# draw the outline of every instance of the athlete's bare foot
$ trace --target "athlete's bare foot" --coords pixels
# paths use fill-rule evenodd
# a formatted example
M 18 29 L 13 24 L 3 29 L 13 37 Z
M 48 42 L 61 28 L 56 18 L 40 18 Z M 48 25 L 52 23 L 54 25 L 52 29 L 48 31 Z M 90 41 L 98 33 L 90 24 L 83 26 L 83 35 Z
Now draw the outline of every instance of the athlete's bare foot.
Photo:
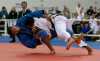
M 83 48 L 87 49 L 88 53 L 88 55 L 92 55 L 92 49 L 88 46 L 84 46 Z
M 50 54 L 54 55 L 55 53 L 55 51 L 51 51 Z

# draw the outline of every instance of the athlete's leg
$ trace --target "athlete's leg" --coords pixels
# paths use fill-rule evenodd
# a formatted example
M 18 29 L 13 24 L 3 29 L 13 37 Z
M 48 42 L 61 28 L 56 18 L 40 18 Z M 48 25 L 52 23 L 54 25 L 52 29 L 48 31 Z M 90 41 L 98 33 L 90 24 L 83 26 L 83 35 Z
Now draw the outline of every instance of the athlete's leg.
M 69 50 L 72 45 L 75 41 L 71 36 L 68 40 L 66 49 Z
M 91 55 L 92 53 L 92 48 L 91 47 L 87 45 L 88 44 L 83 41 L 84 39 L 84 37 L 82 35 L 76 39 L 76 42 L 79 47 L 84 48 L 88 51 L 88 55 Z
M 49 53 L 54 54 L 55 54 L 55 52 L 51 44 L 50 45 L 51 35 L 49 34 L 45 31 L 41 31 L 40 30 L 39 35 L 41 38 L 41 39 L 47 46 L 50 50 L 51 52 Z
M 91 47 L 88 46 L 87 43 L 86 43 L 82 40 L 81 39 L 79 45 L 78 43 L 79 47 L 84 48 L 88 51 L 88 55 L 91 55 L 92 54 L 92 50 Z

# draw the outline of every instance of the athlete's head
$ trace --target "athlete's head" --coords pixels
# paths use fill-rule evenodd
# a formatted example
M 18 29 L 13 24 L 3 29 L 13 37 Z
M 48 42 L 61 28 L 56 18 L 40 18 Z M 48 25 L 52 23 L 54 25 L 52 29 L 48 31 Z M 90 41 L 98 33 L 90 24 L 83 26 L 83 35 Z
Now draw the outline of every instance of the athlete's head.
M 27 20 L 26 25 L 26 26 L 30 27 L 33 27 L 34 25 L 34 20 L 35 19 L 31 18 Z
M 43 17 L 47 18 L 48 16 L 48 11 L 47 10 L 43 10 L 43 15 L 44 13 Z

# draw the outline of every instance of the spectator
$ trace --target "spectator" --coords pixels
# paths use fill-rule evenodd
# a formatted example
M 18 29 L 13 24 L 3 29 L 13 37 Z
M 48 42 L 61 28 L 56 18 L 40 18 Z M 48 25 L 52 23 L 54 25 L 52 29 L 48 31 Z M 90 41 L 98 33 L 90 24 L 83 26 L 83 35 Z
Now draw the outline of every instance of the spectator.
M 100 19 L 100 7 L 97 11 L 97 13 L 95 17 L 98 19 Z
M 90 17 L 89 22 L 90 26 L 93 31 L 93 32 L 95 35 L 98 30 L 98 26 L 96 21 L 95 20 L 95 16 L 94 15 Z
M 0 19 L 5 18 L 7 19 L 8 18 L 8 14 L 7 10 L 5 6 L 3 6 L 1 11 L 0 12 Z
M 69 19 L 70 17 L 70 11 L 69 10 L 65 5 L 64 8 L 63 12 L 65 16 Z
M 86 15 L 89 17 L 93 15 L 94 14 L 94 10 L 92 6 L 90 6 L 90 8 L 86 11 Z
M 100 21 L 97 22 L 98 28 L 98 30 L 96 34 L 100 34 Z
M 9 19 L 17 19 L 17 13 L 15 7 L 12 7 L 12 8 L 8 16 Z M 13 24 L 14 26 L 15 20 L 9 22 L 12 24 L 10 24 L 8 26 L 8 34 L 11 36 L 9 37 L 13 39 L 9 42 L 14 42 L 15 41 L 15 37 L 16 36 L 12 35 L 11 31 L 12 25 Z
M 97 7 L 96 6 L 92 9 L 94 9 L 94 13 L 93 13 L 95 18 L 96 18 L 97 12 Z
M 80 34 L 81 30 L 81 26 L 80 21 L 74 21 L 72 25 L 72 29 L 75 34 Z
M 82 7 L 80 11 L 80 13 L 77 17 L 78 21 L 79 19 L 81 22 L 84 17 L 84 8 Z
M 6 19 L 8 17 L 8 13 L 5 6 L 3 6 L 1 11 L 0 12 L 0 19 Z M 5 21 L 0 21 L 0 30 L 3 30 L 5 28 L 3 27 L 5 23 L 3 22 Z
M 89 22 L 81 22 L 81 33 L 86 34 L 93 34 L 93 31 L 90 26 Z M 91 37 L 87 36 L 85 36 L 85 40 L 89 41 L 90 39 L 91 41 Z
M 10 12 L 8 18 L 11 19 L 17 19 L 17 14 L 16 9 L 17 8 L 13 7 Z
M 100 21 L 97 22 L 98 26 L 98 30 L 96 34 L 100 35 Z M 100 36 L 99 38 L 95 41 L 100 41 Z
M 97 34 L 99 30 L 99 28 L 98 24 L 95 19 L 95 15 L 94 15 L 90 17 L 89 21 L 91 29 L 93 30 L 93 34 Z M 97 40 L 98 38 L 99 37 L 94 37 L 96 36 L 92 37 L 92 40 Z
M 80 22 L 83 18 L 84 16 L 83 8 L 80 4 L 79 2 L 76 8 L 77 15 L 77 19 L 80 20 L 80 21 L 74 21 L 72 27 L 73 31 L 75 34 L 79 34 L 81 31 L 81 26 Z
M 93 30 L 92 31 L 89 23 L 90 22 L 81 22 L 81 32 L 87 34 L 92 34 Z
M 82 6 L 80 4 L 79 2 L 76 8 L 76 11 L 78 16 L 81 15 Z
M 18 17 L 19 18 L 29 13 L 31 13 L 31 10 L 27 8 L 27 2 L 26 1 L 22 1 L 21 4 L 22 10 L 20 12 L 19 10 Z
M 76 8 L 77 15 L 77 19 L 81 21 L 84 17 L 84 9 L 79 2 Z

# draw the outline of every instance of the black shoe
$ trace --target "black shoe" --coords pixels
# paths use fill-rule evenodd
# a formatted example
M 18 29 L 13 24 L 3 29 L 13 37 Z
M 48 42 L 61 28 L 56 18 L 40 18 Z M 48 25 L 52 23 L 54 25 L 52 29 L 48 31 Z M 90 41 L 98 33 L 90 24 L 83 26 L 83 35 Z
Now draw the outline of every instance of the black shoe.
M 11 43 L 15 43 L 17 41 L 13 40 L 11 41 L 9 42 Z

